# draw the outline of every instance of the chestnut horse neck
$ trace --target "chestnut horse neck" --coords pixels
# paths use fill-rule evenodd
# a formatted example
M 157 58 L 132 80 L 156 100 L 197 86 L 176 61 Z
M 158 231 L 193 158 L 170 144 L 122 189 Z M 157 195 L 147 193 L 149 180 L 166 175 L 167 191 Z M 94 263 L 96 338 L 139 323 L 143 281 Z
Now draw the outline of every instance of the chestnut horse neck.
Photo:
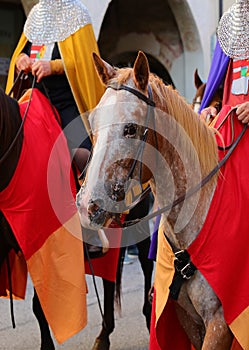
M 157 147 L 153 145 L 160 153 L 169 165 L 174 179 L 174 187 L 175 193 L 171 195 L 169 186 L 163 182 L 167 175 L 164 176 L 161 168 L 156 171 L 159 178 L 156 185 L 160 190 L 156 191 L 158 202 L 162 206 L 169 202 L 167 198 L 165 202 L 165 196 L 172 199 L 180 196 L 188 189 L 194 186 L 212 170 L 218 164 L 217 151 L 217 145 L 215 139 L 213 130 L 205 123 L 196 116 L 196 114 L 181 96 L 171 87 L 165 85 L 157 76 L 150 74 L 149 79 L 149 85 L 152 91 L 153 100 L 155 104 L 155 123 L 156 133 L 159 134 Z M 197 226 L 201 226 L 205 218 L 217 178 L 216 174 L 196 197 L 190 200 L 196 203 L 192 204 L 193 212 L 195 212 L 196 205 L 198 214 L 188 227 L 192 228 L 187 230 L 188 237 L 182 241 L 183 247 L 195 238 L 191 233 L 192 229 Z M 168 222 L 175 227 L 179 217 L 181 209 L 179 208 L 173 208 L 167 218 Z M 180 232 L 191 215 L 188 209 L 184 211 L 185 218 L 180 220 L 178 227 Z M 133 85 L 130 79 L 121 79 L 120 74 L 118 77 L 118 84 L 123 85 Z M 198 162 L 200 169 L 198 177 L 193 169 Z M 198 195 L 206 203 L 201 205 L 195 204 L 198 202 Z M 167 130 L 167 137 L 160 137 L 161 130 Z M 179 238 L 170 237 L 179 247 Z M 124 71 L 124 77 L 129 77 L 128 71 Z M 178 150 L 184 150 L 182 154 L 178 156 Z M 113 78 L 112 83 L 117 83 Z M 159 110 L 159 117 L 157 112 Z
M 92 157 L 87 170 L 85 180 L 76 200 L 80 209 L 82 224 L 97 227 L 103 226 L 113 214 L 123 212 L 130 202 L 126 195 L 140 181 L 149 182 L 161 208 L 172 202 L 200 182 L 218 163 L 217 147 L 213 131 L 202 121 L 198 118 L 190 106 L 173 88 L 166 86 L 160 78 L 149 72 L 148 63 L 144 55 L 140 52 L 133 68 L 114 69 L 99 58 L 95 56 L 96 67 L 104 84 L 113 87 L 106 90 L 98 105 L 89 116 L 89 120 L 93 134 L 93 150 Z M 181 221 L 177 228 L 181 231 L 188 225 L 189 238 L 182 244 L 188 244 L 193 238 L 193 232 L 197 233 L 204 220 L 216 182 L 215 175 L 208 184 L 197 193 L 189 199 L 188 203 L 182 203 L 170 211 L 171 226 L 176 228 L 180 210 L 184 207 L 183 214 L 179 216 Z M 126 86 L 139 91 L 138 95 L 124 89 L 119 90 L 119 86 Z M 152 119 L 153 123 L 147 124 L 148 111 L 149 107 L 153 109 Z M 149 131 L 145 142 L 142 137 L 144 130 L 148 126 Z M 138 157 L 137 153 L 141 143 L 145 143 Z M 195 212 L 195 220 L 191 220 L 191 227 L 187 224 Z M 198 204 L 199 197 L 204 200 L 202 205 Z M 143 165 L 142 177 L 140 175 L 141 161 Z M 148 105 L 151 100 L 155 103 L 155 107 Z M 131 172 L 132 164 L 136 165 L 135 170 Z M 151 90 L 151 97 L 149 98 L 149 86 Z M 140 94 L 147 96 L 139 99 Z M 134 164 L 134 159 L 139 161 Z
M 203 121 L 196 117 L 196 113 L 192 109 L 190 105 L 186 103 L 185 99 L 174 89 L 170 86 L 166 86 L 161 80 L 161 79 L 151 74 L 149 82 L 151 87 L 154 101 L 157 108 L 165 112 L 171 118 L 175 120 L 176 124 L 180 126 L 179 130 L 183 130 L 188 139 L 191 140 L 191 143 L 188 142 L 190 148 L 188 156 L 191 157 L 192 151 L 194 150 L 198 157 L 202 174 L 204 176 L 209 173 L 209 171 L 215 167 L 218 161 L 217 154 L 217 147 L 214 135 L 214 131 L 209 127 Z M 184 144 L 186 138 L 184 136 L 181 141 L 184 148 L 188 148 L 187 144 Z

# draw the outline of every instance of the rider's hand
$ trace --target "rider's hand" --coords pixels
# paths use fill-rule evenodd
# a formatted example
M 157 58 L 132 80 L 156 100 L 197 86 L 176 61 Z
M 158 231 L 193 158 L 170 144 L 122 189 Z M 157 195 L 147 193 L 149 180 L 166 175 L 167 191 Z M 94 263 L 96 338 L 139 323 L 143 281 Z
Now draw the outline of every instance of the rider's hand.
M 216 108 L 212 106 L 208 106 L 210 107 L 205 108 L 201 111 L 200 118 L 203 120 L 208 123 L 213 119 L 215 118 L 218 112 Z
M 21 53 L 17 58 L 15 64 L 18 72 L 22 71 L 26 74 L 28 74 L 32 69 L 33 60 L 27 55 L 25 53 Z
M 245 102 L 241 104 L 236 106 L 236 113 L 238 117 L 239 120 L 244 124 L 249 124 L 249 102 Z
M 45 61 L 39 60 L 35 62 L 34 62 L 32 66 L 32 73 L 35 77 L 36 76 L 38 84 L 40 82 L 42 78 L 48 76 L 52 74 L 51 65 L 50 66 L 50 61 Z

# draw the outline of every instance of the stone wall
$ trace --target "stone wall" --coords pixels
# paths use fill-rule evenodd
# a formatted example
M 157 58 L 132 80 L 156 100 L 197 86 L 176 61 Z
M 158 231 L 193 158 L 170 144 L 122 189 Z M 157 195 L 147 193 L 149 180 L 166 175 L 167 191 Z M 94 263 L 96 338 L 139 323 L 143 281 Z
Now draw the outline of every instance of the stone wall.
M 38 3 L 38 0 L 21 0 L 21 2 L 22 4 L 26 15 L 28 15 L 29 12 L 33 6 L 37 3 Z

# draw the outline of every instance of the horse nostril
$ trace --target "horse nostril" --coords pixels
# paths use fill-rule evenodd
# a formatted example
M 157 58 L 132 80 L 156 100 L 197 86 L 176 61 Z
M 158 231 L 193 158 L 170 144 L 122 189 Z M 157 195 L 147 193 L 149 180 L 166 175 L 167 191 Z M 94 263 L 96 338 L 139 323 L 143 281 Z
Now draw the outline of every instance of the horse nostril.
M 98 225 L 102 225 L 105 223 L 107 215 L 107 212 L 103 209 L 104 205 L 104 204 L 103 200 L 99 199 L 95 199 L 97 200 L 91 200 L 88 205 L 87 210 L 90 221 Z
M 105 189 L 107 194 L 113 201 L 117 202 L 121 201 L 125 199 L 125 187 L 124 182 L 118 181 L 114 183 L 105 183 Z
M 103 210 L 104 203 L 102 199 L 98 199 L 94 200 L 91 200 L 88 205 L 88 208 L 87 209 L 90 214 L 93 213 L 93 214 L 100 210 Z

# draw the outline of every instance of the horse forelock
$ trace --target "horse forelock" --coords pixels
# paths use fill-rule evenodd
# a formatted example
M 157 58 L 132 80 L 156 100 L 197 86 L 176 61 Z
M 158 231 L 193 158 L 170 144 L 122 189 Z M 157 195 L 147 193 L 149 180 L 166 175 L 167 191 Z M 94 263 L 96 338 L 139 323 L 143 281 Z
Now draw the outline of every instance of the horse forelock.
M 116 74 L 115 77 L 111 78 L 108 84 L 110 86 L 112 86 L 119 87 L 120 85 L 132 84 L 134 76 L 133 73 L 133 69 L 128 67 L 124 68 L 120 68 L 116 70 Z M 135 82 L 134 85 L 135 87 Z

